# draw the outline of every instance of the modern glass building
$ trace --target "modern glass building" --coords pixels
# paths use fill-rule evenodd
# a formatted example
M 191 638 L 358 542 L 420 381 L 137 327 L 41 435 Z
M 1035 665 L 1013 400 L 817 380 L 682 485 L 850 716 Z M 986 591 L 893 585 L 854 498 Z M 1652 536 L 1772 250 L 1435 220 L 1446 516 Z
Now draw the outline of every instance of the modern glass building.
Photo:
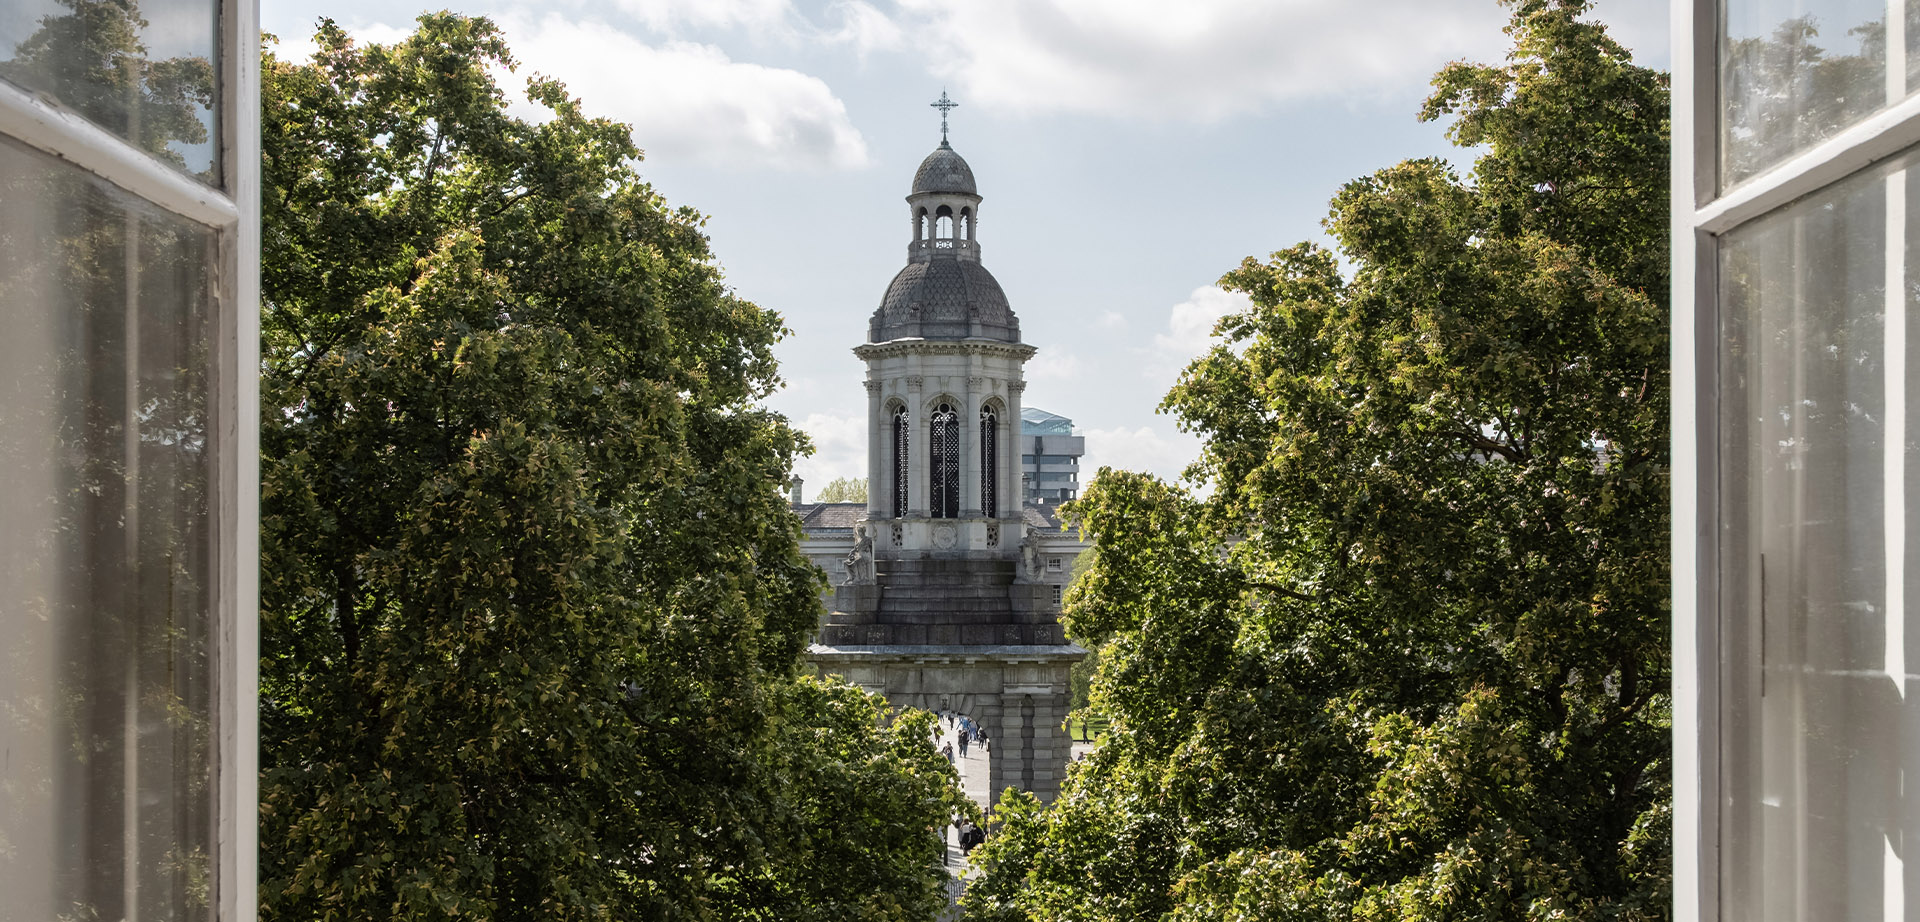
M 259 44 L 256 5 L 248 0 L 13 0 L 0 20 L 0 314 L 8 323 L 0 353 L 0 627 L 0 917 L 12 919 L 243 920 L 254 917 L 256 585 Z
M 1021 409 L 1021 438 L 1023 499 L 1026 504 L 1057 504 L 1077 498 L 1079 461 L 1085 450 L 1084 437 L 1075 434 L 1072 420 L 1034 407 L 1026 407 Z
M 1687 920 L 1904 920 L 1920 918 L 1920 764 L 1920 626 L 1907 631 L 1906 597 L 1920 609 L 1920 542 L 1906 481 L 1920 474 L 1920 367 L 1914 322 L 1920 179 L 1912 176 L 1920 137 L 1920 2 L 1903 0 L 1692 0 L 1674 3 L 1673 313 L 1675 770 L 1676 918 Z

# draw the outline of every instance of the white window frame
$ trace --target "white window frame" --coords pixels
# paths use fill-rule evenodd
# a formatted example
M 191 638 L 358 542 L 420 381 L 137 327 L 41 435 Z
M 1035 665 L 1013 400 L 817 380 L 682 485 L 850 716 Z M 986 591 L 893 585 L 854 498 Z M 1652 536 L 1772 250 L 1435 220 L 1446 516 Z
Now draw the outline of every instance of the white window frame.
M 1719 546 L 1718 417 L 1718 249 L 1721 237 L 1748 222 L 1920 144 L 1920 95 L 1911 96 L 1721 193 L 1718 187 L 1718 39 L 1721 0 L 1675 0 L 1671 7 L 1672 97 L 1671 525 L 1674 806 L 1674 918 L 1680 922 L 1720 920 L 1720 657 L 1718 616 Z M 1889 15 L 1888 48 L 1904 48 L 1904 16 Z M 1904 10 L 1904 0 L 1889 0 L 1889 10 Z
M 210 327 L 213 331 L 212 415 L 214 548 L 212 602 L 216 616 L 213 718 L 216 749 L 214 907 L 217 919 L 243 922 L 256 918 L 257 832 L 258 497 L 260 61 L 258 0 L 218 0 L 220 188 L 205 185 L 56 103 L 0 80 L 0 135 L 58 158 L 164 210 L 216 231 L 219 242 L 212 282 Z

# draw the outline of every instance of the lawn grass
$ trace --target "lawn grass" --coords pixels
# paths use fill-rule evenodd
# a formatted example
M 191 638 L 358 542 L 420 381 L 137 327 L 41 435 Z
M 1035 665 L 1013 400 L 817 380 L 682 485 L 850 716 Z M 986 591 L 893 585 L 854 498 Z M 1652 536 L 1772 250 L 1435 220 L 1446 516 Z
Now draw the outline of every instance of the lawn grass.
M 1090 741 L 1098 739 L 1107 730 L 1109 722 L 1104 716 L 1091 715 L 1084 709 L 1073 712 L 1066 724 L 1071 741 Z

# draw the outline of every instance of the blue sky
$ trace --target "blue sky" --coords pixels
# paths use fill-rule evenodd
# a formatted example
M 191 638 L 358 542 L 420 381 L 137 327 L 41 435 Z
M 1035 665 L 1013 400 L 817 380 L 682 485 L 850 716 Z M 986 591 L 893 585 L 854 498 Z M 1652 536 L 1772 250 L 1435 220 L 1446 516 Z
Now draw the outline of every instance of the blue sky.
M 1505 10 L 1491 0 L 459 0 L 452 8 L 501 22 L 522 68 L 562 79 L 590 113 L 629 122 L 647 156 L 641 172 L 672 202 L 701 209 L 729 280 L 741 295 L 782 314 L 795 334 L 779 349 L 788 386 L 769 402 L 814 436 L 819 452 L 798 466 L 811 491 L 835 476 L 865 476 L 862 366 L 851 354 L 892 275 L 904 264 L 909 223 L 904 201 L 915 166 L 939 141 L 939 114 L 928 106 L 944 89 L 961 105 L 951 115 L 953 145 L 973 166 L 982 196 L 979 245 L 1039 352 L 1029 364 L 1026 403 L 1073 418 L 1088 440 L 1088 461 L 1176 476 L 1198 444 L 1154 409 L 1185 363 L 1204 349 L 1213 319 L 1237 302 L 1211 284 L 1241 260 L 1322 236 L 1325 203 L 1343 182 L 1410 157 L 1445 156 L 1466 170 L 1471 155 L 1447 144 L 1442 126 L 1414 120 L 1432 73 L 1449 60 L 1497 61 L 1505 52 Z M 370 41 L 401 36 L 420 8 L 401 0 L 262 0 L 262 24 L 296 54 L 321 15 Z M 1665 0 L 1595 0 L 1595 13 L 1646 64 L 1667 67 Z

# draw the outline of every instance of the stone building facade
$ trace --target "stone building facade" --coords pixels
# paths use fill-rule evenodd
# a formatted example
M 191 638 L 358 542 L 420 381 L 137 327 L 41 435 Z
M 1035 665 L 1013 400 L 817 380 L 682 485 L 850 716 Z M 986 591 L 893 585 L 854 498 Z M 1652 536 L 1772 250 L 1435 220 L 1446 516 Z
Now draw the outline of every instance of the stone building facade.
M 888 697 L 891 704 L 965 713 L 988 731 L 993 791 L 1016 786 L 1050 800 L 1057 792 L 1070 749 L 1063 727 L 1068 705 L 1068 670 L 1086 651 L 1067 640 L 1058 620 L 1061 596 L 1074 558 L 1086 545 L 1062 529 L 1049 510 L 1025 504 L 1019 479 L 1023 366 L 1036 350 L 1020 341 L 1019 322 L 998 283 L 982 264 L 977 232 L 981 202 L 970 166 L 945 141 L 918 168 L 908 200 L 911 231 L 906 266 L 893 278 L 869 324 L 869 340 L 852 350 L 866 365 L 869 422 L 868 503 L 800 504 L 809 554 L 827 572 L 833 586 L 828 612 L 808 656 L 818 668 Z

